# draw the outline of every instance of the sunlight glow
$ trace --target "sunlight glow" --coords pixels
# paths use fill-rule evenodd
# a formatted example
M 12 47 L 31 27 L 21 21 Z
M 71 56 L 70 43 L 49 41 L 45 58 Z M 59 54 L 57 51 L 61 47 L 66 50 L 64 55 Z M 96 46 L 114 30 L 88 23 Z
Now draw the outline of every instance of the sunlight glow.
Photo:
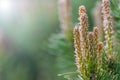
M 11 7 L 10 1 L 6 0 L 1 0 L 0 3 L 0 10 L 5 11 L 5 12 L 10 11 Z

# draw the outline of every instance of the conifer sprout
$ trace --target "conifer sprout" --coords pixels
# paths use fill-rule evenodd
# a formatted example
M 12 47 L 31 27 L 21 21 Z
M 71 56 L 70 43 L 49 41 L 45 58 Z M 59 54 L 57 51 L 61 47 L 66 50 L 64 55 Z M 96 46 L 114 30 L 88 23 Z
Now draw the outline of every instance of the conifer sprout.
M 94 27 L 93 31 L 94 35 L 94 43 L 95 47 L 94 50 L 95 48 L 95 53 L 97 53 L 97 48 L 99 47 L 97 47 L 99 35 L 98 27 Z
M 98 25 L 99 31 L 99 40 L 102 41 L 104 40 L 104 34 L 102 21 L 103 22 L 102 20 L 101 11 L 102 10 L 101 3 L 99 0 L 96 4 L 95 9 L 94 7 L 92 14 L 93 12 L 93 14 L 95 25 Z
M 88 38 L 87 40 L 88 32 L 88 17 L 86 13 L 86 10 L 84 6 L 80 6 L 79 9 L 79 16 L 80 16 L 78 20 L 80 21 L 80 28 L 79 26 L 80 30 L 81 37 L 80 35 L 81 39 L 80 38 L 81 42 L 81 51 L 83 56 L 83 60 L 84 64 L 83 62 L 84 66 L 84 72 L 85 74 L 84 75 L 88 74 L 87 73 L 87 69 L 86 71 L 87 66 L 86 62 L 87 58 L 86 60 L 87 57 L 86 57 L 88 54 L 87 47 L 88 49 Z
M 96 80 L 97 78 L 97 72 L 99 64 L 101 64 L 102 58 L 101 54 L 102 50 L 102 41 L 100 44 L 98 40 L 99 36 L 99 31 L 98 27 L 94 27 L 93 32 L 88 32 L 88 18 L 86 12 L 86 10 L 84 6 L 80 6 L 79 8 L 79 12 L 80 18 L 79 16 L 80 26 L 76 27 L 75 25 L 74 30 L 74 43 L 75 49 L 76 65 L 80 74 L 84 80 Z M 99 68 L 101 68 L 100 66 Z
M 86 10 L 84 6 L 80 6 L 79 9 L 79 16 L 80 16 L 78 20 L 80 21 L 79 25 L 77 28 L 75 25 L 74 30 L 74 43 L 75 49 L 76 65 L 78 69 L 77 69 L 80 73 L 80 74 L 83 79 L 84 80 L 114 80 L 112 79 L 118 80 L 119 78 L 119 71 L 117 71 L 119 68 L 117 60 L 113 50 L 113 45 L 112 40 L 113 42 L 113 37 L 112 20 L 110 13 L 110 1 L 108 0 L 102 0 L 102 11 L 104 35 L 105 39 L 105 43 L 103 46 L 103 42 L 99 41 L 99 37 L 100 37 L 99 33 L 101 33 L 101 29 L 98 26 L 93 28 L 93 31 L 91 32 L 88 31 L 88 18 L 86 12 Z M 104 51 L 105 49 L 105 53 Z
M 98 46 L 97 52 L 98 50 L 97 54 L 97 58 L 98 70 L 101 71 L 102 69 L 102 53 L 101 55 L 103 48 L 103 43 L 102 42 L 98 42 L 97 46 Z
M 81 54 L 81 52 L 80 48 L 81 50 L 80 45 L 80 37 L 79 28 L 75 26 L 74 31 L 74 46 L 75 44 L 74 48 L 75 46 L 75 51 L 76 63 L 78 69 L 80 70 L 80 62 L 82 61 L 80 61 L 82 57 Z
M 81 49 L 80 42 L 81 44 L 80 40 L 80 36 L 79 27 L 77 26 L 75 26 L 74 31 L 74 41 L 75 53 L 76 61 L 75 59 L 76 63 L 76 64 L 79 72 L 80 69 L 81 76 L 83 74 L 85 73 L 82 73 L 83 71 L 82 56 Z
M 94 27 L 93 31 L 93 35 L 94 39 L 93 37 L 94 43 L 93 41 L 94 44 L 93 45 L 94 53 L 93 51 L 94 55 L 93 53 L 94 57 L 95 67 L 95 70 L 97 70 L 97 63 L 96 65 L 97 61 L 98 51 L 98 44 L 99 40 L 98 42 L 99 36 L 99 32 L 98 27 Z
M 94 39 L 95 37 L 93 32 L 89 32 L 88 37 L 89 46 L 88 50 L 89 54 L 88 52 L 89 56 L 88 58 L 89 60 L 89 65 L 87 70 L 90 71 L 88 73 L 88 77 L 90 77 L 90 80 L 96 80 L 96 72 L 97 68 L 96 61 L 96 55 L 95 44 L 93 43 L 95 43 Z M 94 75 L 94 76 L 93 77 L 93 75 Z
M 109 59 L 112 58 L 113 54 L 113 50 L 112 37 L 113 31 L 112 26 L 111 22 L 112 24 L 111 20 L 110 9 L 110 1 L 108 0 L 102 0 L 102 10 L 103 18 L 103 22 L 105 37 L 105 48 L 106 54 L 107 54 Z
M 84 6 L 80 6 L 79 9 L 79 17 L 80 15 L 79 19 L 80 23 L 80 28 L 82 40 L 82 42 L 85 46 L 84 47 L 86 48 L 88 43 L 87 38 L 87 36 L 88 32 L 87 34 L 88 28 L 88 18 L 86 12 L 86 10 Z
M 58 0 L 58 4 L 59 14 L 59 18 L 61 26 L 62 33 L 63 33 L 68 40 L 71 40 L 72 36 L 71 38 L 72 34 L 72 27 L 71 16 L 70 12 L 71 14 L 71 12 L 70 8 L 71 10 L 70 5 L 70 0 Z
M 84 48 L 87 48 L 88 40 L 87 42 L 88 29 L 88 18 L 86 12 L 86 10 L 84 6 L 80 6 L 79 9 L 79 13 L 80 17 L 79 18 L 80 24 L 80 28 L 81 36 L 82 40 L 81 40 L 84 46 Z

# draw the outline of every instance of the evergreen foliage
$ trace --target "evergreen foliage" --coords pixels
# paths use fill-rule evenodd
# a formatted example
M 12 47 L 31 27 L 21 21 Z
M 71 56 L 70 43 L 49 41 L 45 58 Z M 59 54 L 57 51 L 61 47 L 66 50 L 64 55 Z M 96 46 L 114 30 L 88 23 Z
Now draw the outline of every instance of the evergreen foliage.
M 96 48 L 94 44 L 96 44 L 95 43 L 94 38 L 96 38 L 92 35 L 95 34 L 93 29 L 93 32 L 88 34 L 91 37 L 88 40 L 89 44 L 86 43 L 81 45 L 87 45 L 87 46 L 83 48 L 87 50 L 83 51 L 86 52 L 88 51 L 90 54 L 90 51 L 92 56 L 95 54 L 92 54 L 96 51 L 97 53 L 98 54 L 101 54 L 101 56 L 99 55 L 96 55 L 93 61 L 93 62 L 89 59 L 90 57 L 86 55 L 85 56 L 85 63 L 84 61 L 83 63 L 84 59 L 82 59 L 81 58 L 82 62 L 78 61 L 76 63 L 78 70 L 76 71 L 75 63 L 74 58 L 76 57 L 78 57 L 75 61 L 80 60 L 80 57 L 79 55 L 75 55 L 75 57 L 74 56 L 74 54 L 73 49 L 74 51 L 73 45 L 73 41 L 70 41 L 66 40 L 65 35 L 60 33 L 60 34 L 53 35 L 49 40 L 50 44 L 49 47 L 51 51 L 50 53 L 57 56 L 56 61 L 57 59 L 57 64 L 58 73 L 62 73 L 64 74 L 59 74 L 59 76 L 65 76 L 63 77 L 69 80 L 120 80 L 120 69 L 119 71 L 120 65 L 120 46 L 119 48 L 120 42 L 120 36 L 119 38 L 120 31 L 120 27 L 119 29 L 120 23 L 120 14 L 119 1 L 117 0 L 110 0 L 111 10 L 113 18 L 115 23 L 113 28 L 115 36 L 115 40 L 113 40 L 113 44 L 114 47 L 111 46 L 112 44 L 109 45 L 109 43 L 112 41 L 106 40 L 106 44 L 102 44 L 104 45 L 108 45 L 107 44 L 114 49 L 110 49 L 109 46 L 107 49 L 103 46 L 102 52 L 101 50 L 100 53 L 98 53 L 98 52 L 101 47 L 101 45 Z M 113 34 L 108 32 L 108 34 L 104 34 L 108 37 L 109 37 Z M 102 64 L 100 67 L 99 63 L 102 58 Z M 87 66 L 80 67 L 79 65 L 83 64 L 82 63 Z M 109 22 L 109 20 L 108 18 L 104 16 L 103 19 L 104 20 L 108 19 Z M 110 54 L 106 54 L 106 51 L 109 50 Z M 84 74 L 84 69 L 86 67 L 85 77 Z M 79 17 L 80 23 L 81 24 L 77 26 L 80 26 L 82 24 L 80 19 Z M 76 46 L 75 48 L 80 46 L 77 46 L 77 42 L 75 42 Z M 75 50 L 76 54 L 79 52 L 79 51 Z M 72 23 L 75 23 L 77 21 L 73 19 L 74 22 Z M 104 29 L 105 31 L 109 30 L 110 29 Z M 93 37 L 93 43 L 91 39 L 91 38 Z M 74 1 L 78 3 L 80 1 Z M 77 12 L 78 11 L 73 12 L 76 14 Z M 84 38 L 85 36 L 85 35 L 81 37 Z M 91 49 L 96 49 L 92 51 L 91 50 Z M 76 30 L 74 31 L 77 31 L 76 27 L 75 28 Z M 72 4 L 72 0 L 71 0 L 71 4 Z M 103 14 L 105 13 L 107 12 L 103 12 Z M 104 27 L 108 24 L 102 26 L 104 26 Z M 76 34 L 78 33 L 74 33 L 74 35 Z M 73 9 L 76 8 L 75 6 Z M 85 21 L 82 23 L 87 22 Z M 87 38 L 86 41 L 84 42 L 87 42 Z M 97 58 L 100 57 L 101 59 Z M 80 68 L 84 67 L 83 69 Z M 90 15 L 89 13 L 88 17 Z M 89 27 L 91 28 L 90 30 L 93 28 Z M 115 53 L 115 54 L 112 53 L 116 52 Z M 81 33 L 83 34 L 82 32 L 79 33 Z M 78 36 L 80 35 L 75 35 Z M 93 71 L 95 72 L 90 72 Z M 108 0 L 104 0 L 106 1 Z M 85 20 L 87 19 L 83 19 Z M 82 29 L 84 30 L 86 29 Z M 84 32 L 86 31 L 82 31 Z M 92 42 L 93 44 L 91 44 Z M 97 48 L 98 50 L 96 50 Z M 88 58 L 88 62 L 87 60 Z M 74 14 L 73 15 L 74 17 Z M 81 18 L 82 20 L 82 17 Z M 82 71 L 83 70 L 83 73 Z M 66 73 L 67 72 L 69 73 Z

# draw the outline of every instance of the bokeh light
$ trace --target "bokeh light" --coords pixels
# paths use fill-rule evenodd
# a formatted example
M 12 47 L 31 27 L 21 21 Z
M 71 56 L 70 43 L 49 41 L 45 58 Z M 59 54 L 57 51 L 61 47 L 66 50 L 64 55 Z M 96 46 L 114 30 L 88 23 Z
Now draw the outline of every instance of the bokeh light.
M 0 10 L 3 12 L 9 12 L 11 10 L 12 6 L 11 2 L 8 0 L 1 0 L 0 3 Z

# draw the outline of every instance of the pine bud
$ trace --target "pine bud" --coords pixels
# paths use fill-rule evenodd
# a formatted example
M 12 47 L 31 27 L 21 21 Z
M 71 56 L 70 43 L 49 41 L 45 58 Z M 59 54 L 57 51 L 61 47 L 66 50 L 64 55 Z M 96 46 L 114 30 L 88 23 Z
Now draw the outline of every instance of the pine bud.
M 101 70 L 102 68 L 102 53 L 101 55 L 103 48 L 103 43 L 101 42 L 99 42 L 97 46 L 98 46 L 97 52 L 98 50 L 97 55 L 97 60 L 98 66 L 98 70 Z
M 99 35 L 98 27 L 94 27 L 93 31 L 94 35 L 94 39 L 95 49 L 97 49 L 98 38 L 100 37 L 98 37 Z
M 113 54 L 113 49 L 112 46 L 113 48 L 112 39 L 113 34 L 112 36 L 113 32 L 112 26 L 111 22 L 112 24 L 111 20 L 110 9 L 110 0 L 103 0 L 102 3 L 102 8 L 103 18 L 103 22 L 105 37 L 105 46 L 106 52 L 108 56 Z
M 79 18 L 80 23 L 80 27 L 81 41 L 81 45 L 83 49 L 84 53 L 83 51 L 85 57 L 87 53 L 86 49 L 88 48 L 88 38 L 87 40 L 88 32 L 88 18 L 86 12 L 86 10 L 84 6 L 80 6 L 79 9 L 79 13 L 80 17 Z
M 81 67 L 81 64 L 80 64 L 82 61 L 82 57 L 80 43 L 80 35 L 79 28 L 75 26 L 74 31 L 74 44 L 75 50 L 76 64 L 79 71 Z
M 104 40 L 104 35 L 103 26 L 102 21 L 103 23 L 101 13 L 102 8 L 101 5 L 101 1 L 98 1 L 96 4 L 95 9 L 94 7 L 92 14 L 93 12 L 93 14 L 95 25 L 98 25 L 99 31 L 99 40 L 102 41 Z

